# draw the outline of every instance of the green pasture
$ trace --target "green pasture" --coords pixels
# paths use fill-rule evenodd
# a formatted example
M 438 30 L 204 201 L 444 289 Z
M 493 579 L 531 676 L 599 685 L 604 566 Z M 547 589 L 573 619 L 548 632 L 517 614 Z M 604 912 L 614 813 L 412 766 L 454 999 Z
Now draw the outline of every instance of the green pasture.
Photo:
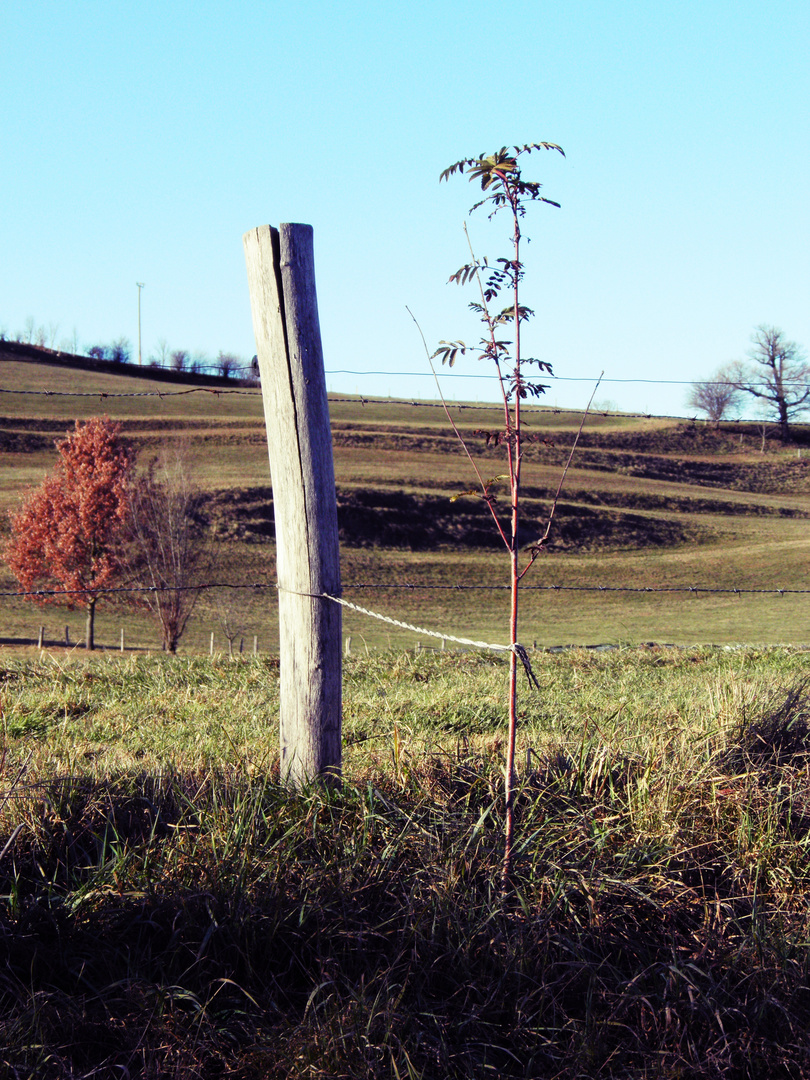
M 1 725 L 6 780 L 28 759 L 27 774 L 31 780 L 76 772 L 99 780 L 142 770 L 153 774 L 171 770 L 189 773 L 248 765 L 251 774 L 278 772 L 278 657 L 266 656 L 169 657 L 107 654 L 92 658 L 79 650 L 69 656 L 52 652 L 29 658 L 5 656 L 0 668 Z M 656 753 L 676 745 L 686 757 L 720 746 L 730 730 L 781 690 L 810 678 L 810 652 L 785 645 L 781 647 L 623 648 L 603 653 L 577 649 L 531 656 L 538 689 L 520 685 L 520 761 L 525 762 L 527 749 L 544 754 L 561 742 L 573 745 L 589 731 L 600 743 L 630 753 Z M 499 753 L 503 743 L 508 660 L 490 653 L 449 653 L 392 649 L 346 657 L 344 675 L 344 769 L 349 780 L 372 768 L 388 769 L 394 750 L 416 767 L 432 753 L 455 753 L 459 736 Z

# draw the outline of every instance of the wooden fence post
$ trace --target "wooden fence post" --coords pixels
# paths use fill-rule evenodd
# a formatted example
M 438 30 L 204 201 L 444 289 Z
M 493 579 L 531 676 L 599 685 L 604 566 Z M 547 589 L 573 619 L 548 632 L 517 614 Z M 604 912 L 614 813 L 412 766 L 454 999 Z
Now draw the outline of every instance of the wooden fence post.
M 262 225 L 243 237 L 267 431 L 276 534 L 280 648 L 280 738 L 282 779 L 296 787 L 319 777 L 339 777 L 341 766 L 341 607 L 321 595 L 340 596 L 339 549 L 332 444 L 315 285 L 312 227 L 307 225 L 283 224 L 277 229 Z

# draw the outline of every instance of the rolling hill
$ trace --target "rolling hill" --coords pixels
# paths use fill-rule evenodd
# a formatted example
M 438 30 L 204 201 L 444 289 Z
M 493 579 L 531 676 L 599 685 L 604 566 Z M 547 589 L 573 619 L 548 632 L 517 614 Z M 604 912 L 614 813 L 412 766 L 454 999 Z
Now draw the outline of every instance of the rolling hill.
M 599 413 L 589 418 L 557 508 L 550 547 L 528 579 L 523 608 L 527 640 L 545 645 L 594 641 L 807 642 L 810 638 L 810 604 L 805 594 L 748 593 L 744 590 L 806 589 L 810 543 L 810 427 L 797 427 L 795 443 L 786 447 L 751 424 L 720 425 Z M 501 586 L 507 571 L 483 499 L 455 496 L 471 488 L 471 469 L 438 405 L 343 397 L 330 401 L 346 597 L 442 632 L 503 639 L 506 597 L 499 589 L 459 590 L 456 585 Z M 4 519 L 26 486 L 36 483 L 54 462 L 53 442 L 78 419 L 101 414 L 118 419 L 143 458 L 171 447 L 181 451 L 207 495 L 210 520 L 222 552 L 222 577 L 273 582 L 272 500 L 260 390 L 228 380 L 192 380 L 189 376 L 89 361 L 0 347 L 0 507 Z M 537 438 L 527 450 L 524 475 L 525 539 L 544 525 L 580 415 L 539 407 L 526 411 L 528 431 Z M 500 420 L 497 408 L 453 405 L 454 418 L 486 475 L 497 475 L 503 451 L 490 443 Z M 244 636 L 259 635 L 265 647 L 274 641 L 272 595 L 242 592 Z M 32 637 L 35 621 L 54 621 L 53 608 L 42 617 L 21 600 L 2 599 L 6 641 Z M 349 611 L 345 630 L 373 647 L 395 641 L 383 625 Z M 203 649 L 217 621 L 214 604 L 203 603 L 184 645 Z M 149 629 L 142 616 L 128 616 L 128 638 L 147 644 Z M 625 592 L 620 589 L 695 589 L 703 592 Z M 412 646 L 415 636 L 396 633 L 396 641 Z M 3 569 L 2 589 L 13 592 L 13 583 Z M 110 628 L 122 618 L 111 611 Z

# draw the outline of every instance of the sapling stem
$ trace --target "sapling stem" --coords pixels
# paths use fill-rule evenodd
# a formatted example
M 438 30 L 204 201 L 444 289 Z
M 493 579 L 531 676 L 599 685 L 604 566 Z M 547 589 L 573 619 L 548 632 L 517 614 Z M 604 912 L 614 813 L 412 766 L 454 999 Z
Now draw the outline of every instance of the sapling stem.
M 510 525 L 507 533 L 495 512 L 489 489 L 492 483 L 484 481 L 442 398 L 446 413 L 474 468 L 490 510 L 509 553 L 510 575 L 510 654 L 508 708 L 509 721 L 505 770 L 505 821 L 502 887 L 508 887 L 511 872 L 514 826 L 515 757 L 517 726 L 517 682 L 519 590 L 524 571 L 520 572 L 520 493 L 522 458 L 522 400 L 529 394 L 537 396 L 545 391 L 545 386 L 524 380 L 520 321 L 530 318 L 531 312 L 520 305 L 520 285 L 522 278 L 520 218 L 525 215 L 527 202 L 537 200 L 558 205 L 540 196 L 540 183 L 523 180 L 518 160 L 521 155 L 542 149 L 562 151 L 555 143 L 532 143 L 509 150 L 505 147 L 493 155 L 461 160 L 444 171 L 441 178 L 446 179 L 455 174 L 467 172 L 469 180 L 479 180 L 486 195 L 470 212 L 485 204 L 492 204 L 490 218 L 507 207 L 512 223 L 512 259 L 498 259 L 494 265 L 477 260 L 465 225 L 471 261 L 449 279 L 463 285 L 475 277 L 481 300 L 473 305 L 486 329 L 485 335 L 473 350 L 494 364 L 503 401 L 504 433 L 510 490 Z M 451 366 L 459 354 L 463 355 L 469 350 L 463 341 L 442 342 L 434 355 Z M 504 288 L 509 289 L 510 305 L 498 312 L 491 306 Z M 499 329 L 510 322 L 514 325 L 514 342 L 501 340 Z M 536 363 L 541 373 L 551 374 L 551 364 L 537 360 L 527 361 Z

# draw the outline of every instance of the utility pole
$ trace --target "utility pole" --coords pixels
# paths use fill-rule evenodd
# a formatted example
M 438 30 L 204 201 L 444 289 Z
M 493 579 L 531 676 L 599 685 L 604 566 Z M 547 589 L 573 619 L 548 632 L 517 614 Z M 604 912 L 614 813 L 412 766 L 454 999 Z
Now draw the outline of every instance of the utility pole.
M 144 286 L 144 283 L 135 282 L 138 289 L 138 365 L 142 367 L 141 329 L 141 292 Z

